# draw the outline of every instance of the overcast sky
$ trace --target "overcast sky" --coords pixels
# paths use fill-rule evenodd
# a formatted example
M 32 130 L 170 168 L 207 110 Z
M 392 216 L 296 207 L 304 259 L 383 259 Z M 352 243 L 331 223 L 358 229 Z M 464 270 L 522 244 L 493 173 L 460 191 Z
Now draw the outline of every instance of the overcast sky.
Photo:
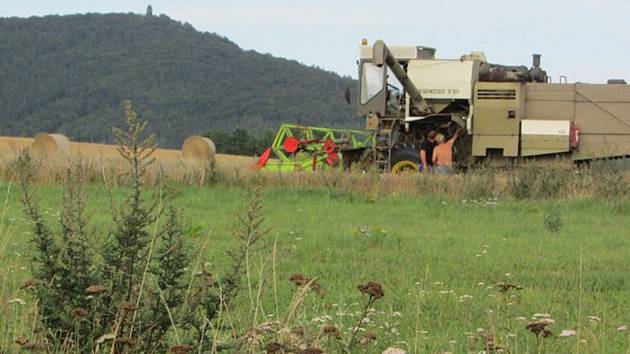
M 555 82 L 561 74 L 568 76 L 569 81 L 604 82 L 610 78 L 623 78 L 630 81 L 630 0 L 481 0 L 385 1 L 363 0 L 221 0 L 140 1 L 136 0 L 21 0 L 17 1 L 1 0 L 0 17 L 17 16 L 22 17 L 56 14 L 127 12 L 144 13 L 149 2 L 153 7 L 154 14 L 165 14 L 174 19 L 192 24 L 198 30 L 218 33 L 229 38 L 241 47 L 292 59 L 355 77 L 357 48 L 362 38 L 368 38 L 372 42 L 380 37 L 388 44 L 433 46 L 437 48 L 438 58 L 453 58 L 475 50 L 484 51 L 489 61 L 504 64 L 531 64 L 531 53 L 542 53 L 542 63 Z

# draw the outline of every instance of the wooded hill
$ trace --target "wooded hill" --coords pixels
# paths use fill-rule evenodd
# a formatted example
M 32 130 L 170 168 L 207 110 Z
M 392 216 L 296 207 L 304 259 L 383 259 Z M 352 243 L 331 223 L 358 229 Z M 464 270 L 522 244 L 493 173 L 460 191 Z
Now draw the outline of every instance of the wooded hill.
M 159 146 L 178 147 L 186 136 L 219 130 L 232 131 L 239 128 L 254 133 L 266 130 L 275 130 L 280 123 L 286 122 L 324 126 L 357 127 L 358 121 L 342 96 L 346 86 L 355 84 L 352 79 L 293 61 L 242 49 L 229 40 L 216 34 L 198 32 L 190 24 L 177 22 L 164 15 L 159 16 L 127 14 L 87 14 L 79 15 L 0 19 L 0 135 L 31 136 L 39 132 L 61 132 L 78 141 L 111 142 L 111 126 L 121 124 L 123 98 L 129 98 L 141 117 L 149 119 L 151 131 L 157 132 Z

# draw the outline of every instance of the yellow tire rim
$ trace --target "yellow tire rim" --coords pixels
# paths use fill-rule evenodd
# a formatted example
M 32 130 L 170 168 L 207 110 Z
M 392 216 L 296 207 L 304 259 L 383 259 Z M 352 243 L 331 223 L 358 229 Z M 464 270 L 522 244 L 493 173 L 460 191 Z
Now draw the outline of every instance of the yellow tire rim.
M 419 172 L 418 171 L 418 164 L 412 161 L 406 160 L 396 163 L 393 167 L 392 165 L 391 173 L 394 174 L 415 173 Z

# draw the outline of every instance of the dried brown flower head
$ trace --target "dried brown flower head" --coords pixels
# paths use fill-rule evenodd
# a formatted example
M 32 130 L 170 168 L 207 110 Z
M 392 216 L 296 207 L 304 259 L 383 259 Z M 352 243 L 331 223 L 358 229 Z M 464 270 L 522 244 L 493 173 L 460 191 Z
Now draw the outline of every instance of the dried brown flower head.
M 262 344 L 263 340 L 263 331 L 258 328 L 251 328 L 241 336 L 242 339 L 250 345 L 258 345 Z
M 510 290 L 511 289 L 518 290 L 522 290 L 523 288 L 523 287 L 513 284 L 500 282 L 496 284 L 500 292 L 506 292 Z
M 26 281 L 20 286 L 20 289 L 25 290 L 35 290 L 37 287 L 39 282 L 35 279 L 31 279 Z
M 82 308 L 75 308 L 73 311 L 74 315 L 78 317 L 83 317 L 87 315 L 88 313 L 88 311 L 86 309 Z
M 320 331 L 321 335 L 325 335 L 336 339 L 340 339 L 342 336 L 341 332 L 336 326 L 330 325 L 325 325 L 323 326 L 322 326 Z
M 21 345 L 21 346 L 29 342 L 30 341 L 26 338 L 21 336 L 21 337 L 16 338 L 14 342 L 17 344 Z
M 170 348 L 170 352 L 176 354 L 186 354 L 190 352 L 194 349 L 191 345 L 185 344 L 178 344 L 180 345 L 176 345 Z
M 290 333 L 296 336 L 300 337 L 304 337 L 305 333 L 304 329 L 300 327 L 298 328 L 294 328 L 290 330 Z
M 285 353 L 285 348 L 282 344 L 275 342 L 271 342 L 266 345 L 264 349 L 267 354 L 280 354 Z
M 36 352 L 37 351 L 45 351 L 46 347 L 43 343 L 36 342 L 32 342 L 24 337 L 20 337 L 15 340 L 16 344 L 20 345 L 21 349 L 23 350 Z
M 487 352 L 492 353 L 509 353 L 509 350 L 505 347 L 498 344 L 495 336 L 490 334 L 487 334 L 483 332 L 482 332 L 478 334 L 480 335 L 480 336 L 484 341 L 484 348 Z
M 88 294 L 93 295 L 100 294 L 108 290 L 107 289 L 105 286 L 101 285 L 92 285 L 85 289 L 85 292 Z
M 125 301 L 124 301 L 119 304 L 119 309 L 123 311 L 128 311 L 128 312 L 136 310 L 137 308 L 135 305 L 129 302 Z
M 306 286 L 308 285 L 310 289 L 322 297 L 325 296 L 325 292 L 317 282 L 310 278 L 304 275 L 298 273 L 294 273 L 289 277 L 289 281 L 299 287 Z
M 551 331 L 546 328 L 547 326 L 550 322 L 546 321 L 535 321 L 537 322 L 532 322 L 527 325 L 526 328 L 528 330 L 537 336 L 548 337 L 552 335 Z
M 382 287 L 379 283 L 372 281 L 369 282 L 363 285 L 359 285 L 358 287 L 359 291 L 375 299 L 379 299 L 383 297 L 384 297 L 384 292 Z
M 360 341 L 360 343 L 364 345 L 369 343 L 375 341 L 377 338 L 376 334 L 372 332 L 366 332 L 362 337 Z

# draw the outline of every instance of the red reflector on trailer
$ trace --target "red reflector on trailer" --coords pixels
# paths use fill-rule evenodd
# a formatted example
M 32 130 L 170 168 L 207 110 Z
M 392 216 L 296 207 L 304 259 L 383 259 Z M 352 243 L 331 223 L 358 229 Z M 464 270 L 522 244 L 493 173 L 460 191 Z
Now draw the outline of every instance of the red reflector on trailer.
M 576 123 L 571 123 L 570 128 L 570 132 L 569 137 L 570 147 L 576 149 L 579 145 L 579 128 L 574 124 Z

